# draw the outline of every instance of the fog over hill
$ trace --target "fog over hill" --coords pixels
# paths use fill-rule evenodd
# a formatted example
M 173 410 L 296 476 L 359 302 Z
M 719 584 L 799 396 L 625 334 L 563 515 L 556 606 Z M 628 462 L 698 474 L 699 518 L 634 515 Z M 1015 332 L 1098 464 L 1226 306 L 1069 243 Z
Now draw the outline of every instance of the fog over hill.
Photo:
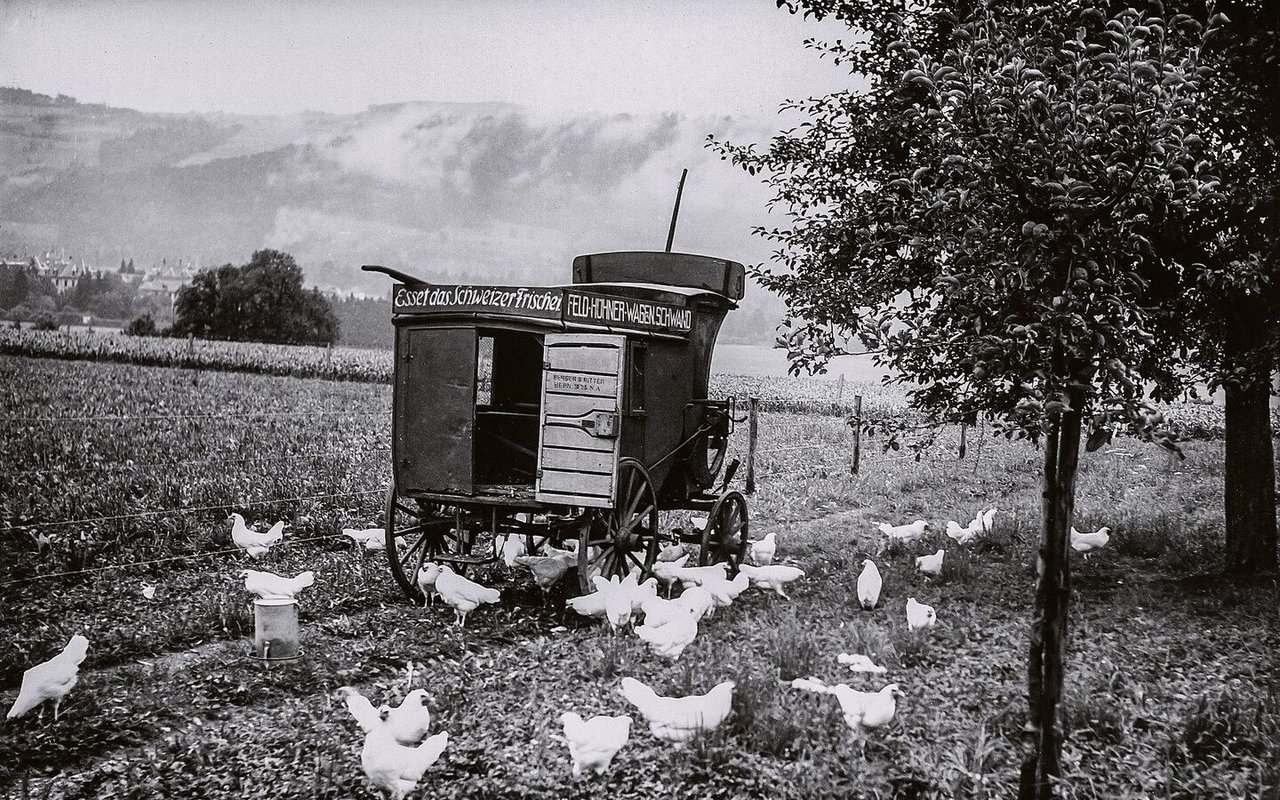
M 781 120 L 707 116 L 547 113 L 512 105 L 420 102 L 378 106 L 350 115 L 308 113 L 273 116 L 145 113 L 48 97 L 17 89 L 0 89 L 0 250 L 37 252 L 56 247 L 102 265 L 131 257 L 140 263 L 180 257 L 210 264 L 245 261 L 253 249 L 270 246 L 292 252 L 315 285 L 381 294 L 386 280 L 358 272 L 361 263 L 382 263 L 430 278 L 538 283 L 567 282 L 572 256 L 593 251 L 663 248 L 680 168 L 690 168 L 674 249 L 758 263 L 768 259 L 768 244 L 750 234 L 751 225 L 767 223 L 765 190 L 757 180 L 733 168 L 705 147 L 707 134 L 763 143 L 781 126 Z M 763 298 L 758 290 L 748 309 L 760 309 Z M 768 300 L 768 314 L 775 317 L 778 303 Z

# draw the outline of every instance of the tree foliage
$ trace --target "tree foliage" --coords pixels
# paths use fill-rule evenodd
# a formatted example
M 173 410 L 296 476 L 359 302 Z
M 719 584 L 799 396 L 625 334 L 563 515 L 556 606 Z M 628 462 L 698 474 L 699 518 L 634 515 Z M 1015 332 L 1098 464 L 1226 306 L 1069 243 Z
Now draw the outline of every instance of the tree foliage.
M 305 290 L 302 283 L 302 271 L 290 254 L 268 249 L 255 251 L 249 262 L 238 267 L 229 264 L 198 273 L 189 285 L 179 291 L 175 306 L 174 335 L 192 335 L 203 338 L 289 344 L 327 345 L 336 342 L 339 334 L 338 323 L 329 302 L 317 289 Z
M 767 149 L 718 142 L 722 154 L 770 184 L 791 226 L 761 232 L 778 244 L 776 268 L 760 278 L 786 300 L 790 316 L 782 339 L 797 368 L 815 369 L 859 339 L 906 382 L 914 405 L 957 420 L 986 412 L 1013 434 L 1045 441 L 1043 526 L 1028 671 L 1028 697 L 1035 742 L 1023 772 L 1023 797 L 1048 797 L 1061 768 L 1057 710 L 1065 664 L 1070 529 L 1079 448 L 1099 446 L 1119 424 L 1176 451 L 1175 438 L 1148 402 L 1144 384 L 1155 384 L 1154 399 L 1173 395 L 1182 379 L 1177 351 L 1191 340 L 1177 319 L 1181 263 L 1158 252 L 1152 242 L 1165 224 L 1185 222 L 1222 197 L 1201 114 L 1210 69 L 1200 61 L 1209 31 L 1192 16 L 1073 8 L 1067 3 L 981 2 L 962 18 L 931 4 L 880 0 L 862 6 L 819 2 L 810 12 L 868 24 L 862 45 L 826 45 L 824 51 L 873 77 L 869 92 L 839 94 L 795 105 L 809 117 L 802 126 L 773 140 Z

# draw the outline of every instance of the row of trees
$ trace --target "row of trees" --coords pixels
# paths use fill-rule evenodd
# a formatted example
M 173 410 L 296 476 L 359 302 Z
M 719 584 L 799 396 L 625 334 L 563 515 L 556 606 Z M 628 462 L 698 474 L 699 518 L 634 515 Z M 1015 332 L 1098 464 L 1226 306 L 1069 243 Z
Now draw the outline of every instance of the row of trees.
M 962 0 L 944 3 L 912 0 L 778 0 L 793 13 L 840 19 L 857 32 L 853 43 L 812 43 L 813 48 L 871 79 L 871 89 L 790 103 L 808 119 L 765 147 L 714 141 L 721 154 L 769 183 L 790 225 L 758 232 L 776 242 L 782 267 L 760 277 L 786 300 L 790 314 L 783 338 L 796 370 L 819 367 L 856 339 L 879 351 L 878 361 L 919 386 L 912 402 L 952 420 L 989 416 L 1009 432 L 1044 444 L 1043 524 L 1028 670 L 1033 745 L 1023 770 L 1021 797 L 1049 798 L 1062 762 L 1057 710 L 1063 680 L 1070 585 L 1068 549 L 1079 450 L 1100 447 L 1118 427 L 1175 451 L 1178 445 L 1148 401 L 1174 397 L 1196 378 L 1223 386 L 1227 397 L 1226 501 L 1227 571 L 1236 574 L 1276 569 L 1274 470 L 1268 401 L 1280 341 L 1280 262 L 1277 239 L 1280 44 L 1277 5 L 1264 0 L 1152 2 L 1142 11 L 1103 1 Z
M 86 314 L 109 319 L 122 319 L 145 313 L 168 312 L 168 303 L 166 299 L 141 295 L 117 275 L 109 273 L 81 277 L 72 291 L 59 294 L 50 278 L 38 275 L 31 267 L 2 266 L 0 270 L 0 314 L 17 319 L 32 319 L 43 316 L 55 316 L 63 313 Z

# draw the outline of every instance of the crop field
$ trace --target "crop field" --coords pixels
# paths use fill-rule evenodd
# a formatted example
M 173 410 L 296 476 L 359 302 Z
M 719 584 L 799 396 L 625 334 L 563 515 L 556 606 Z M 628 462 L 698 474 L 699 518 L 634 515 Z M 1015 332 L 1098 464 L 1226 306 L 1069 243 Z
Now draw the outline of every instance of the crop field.
M 352 684 L 380 704 L 425 688 L 435 730 L 449 731 L 449 746 L 411 798 L 881 797 L 1006 798 L 1013 794 L 1025 742 L 1025 657 L 1039 520 L 1039 451 L 971 428 L 963 460 L 953 428 L 919 459 L 864 440 L 858 474 L 850 473 L 851 431 L 841 414 L 819 412 L 861 393 L 866 413 L 901 413 L 902 397 L 877 386 L 850 384 L 834 399 L 830 383 L 716 376 L 713 393 L 770 397 L 760 418 L 755 492 L 749 499 L 752 538 L 777 533 L 778 560 L 806 570 L 784 598 L 754 588 L 701 624 L 696 641 L 674 662 L 657 657 L 634 634 L 618 634 L 565 608 L 573 579 L 544 597 L 526 571 L 484 566 L 473 577 L 502 591 L 500 604 L 480 607 L 460 629 L 450 608 L 411 606 L 392 582 L 383 554 L 354 551 L 341 528 L 377 526 L 390 471 L 390 387 L 385 383 L 270 374 L 275 368 L 223 372 L 126 363 L 25 357 L 10 349 L 0 363 L 0 706 L 9 707 L 24 669 L 53 655 L 77 632 L 92 646 L 57 721 L 49 711 L 6 722 L 0 735 L 0 797 L 67 798 L 375 798 L 360 766 L 361 730 L 333 691 Z M 1226 584 L 1198 576 L 1215 567 L 1222 540 L 1222 448 L 1203 405 L 1180 409 L 1205 438 L 1185 443 L 1186 461 L 1131 440 L 1083 456 L 1077 496 L 1077 528 L 1112 527 L 1110 545 L 1073 565 L 1072 623 L 1065 699 L 1067 798 L 1263 798 L 1280 792 L 1280 631 L 1273 583 Z M 300 595 L 303 658 L 268 669 L 245 657 L 254 622 L 239 570 L 247 566 L 289 575 L 313 569 L 317 583 Z M 663 695 L 701 694 L 725 679 L 736 682 L 733 712 L 724 726 L 680 748 L 657 739 L 617 690 L 623 676 L 639 678 Z M 564 712 L 633 715 L 631 738 L 604 775 L 574 779 L 558 718 Z M 904 693 L 892 723 L 858 737 L 846 726 L 834 698 L 792 689 L 791 679 L 811 676 L 869 691 L 894 681 Z M 226 518 L 233 510 L 261 525 L 286 520 L 285 543 L 253 563 L 233 548 Z M 962 550 L 941 533 L 947 519 L 966 521 L 989 504 L 1000 508 L 992 535 Z M 918 546 L 884 553 L 874 523 L 928 519 L 932 531 Z M 854 585 L 866 557 L 875 557 L 886 583 L 879 608 L 861 611 Z M 908 596 L 937 608 L 937 626 L 909 632 L 903 611 Z M 864 653 L 889 669 L 885 676 L 853 674 L 836 662 L 839 653 Z M 948 549 L 940 579 L 915 571 L 914 556 Z M 729 456 L 745 459 L 747 425 L 738 425 Z

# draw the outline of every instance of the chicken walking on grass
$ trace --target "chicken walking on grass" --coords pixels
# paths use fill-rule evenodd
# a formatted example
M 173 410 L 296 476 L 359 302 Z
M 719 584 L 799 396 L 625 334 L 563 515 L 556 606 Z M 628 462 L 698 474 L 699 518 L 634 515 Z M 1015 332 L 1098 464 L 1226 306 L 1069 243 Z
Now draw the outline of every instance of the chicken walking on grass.
M 361 753 L 361 765 L 370 782 L 387 793 L 391 800 L 402 800 L 415 789 L 426 770 L 436 763 L 448 746 L 448 732 L 443 732 L 432 736 L 416 747 L 410 747 L 400 744 L 389 729 L 378 727 L 367 734 Z
M 586 769 L 601 775 L 607 771 L 613 759 L 629 739 L 632 720 L 629 716 L 596 716 L 584 721 L 580 715 L 574 712 L 565 712 L 560 717 L 573 766 L 573 777 L 580 777 Z
M 739 567 L 741 573 L 747 575 L 752 585 L 760 588 L 772 590 L 777 594 L 785 599 L 790 599 L 783 588 L 788 584 L 806 575 L 804 571 L 794 566 L 782 565 L 755 566 L 743 564 Z
M 89 645 L 88 639 L 82 635 L 76 634 L 60 653 L 46 661 L 30 668 L 24 672 L 19 693 L 7 714 L 7 719 L 19 718 L 47 701 L 52 701 L 54 709 L 54 719 L 57 720 L 61 703 L 78 682 L 79 665 L 84 661 Z
M 678 743 L 686 742 L 700 733 L 717 729 L 728 716 L 732 708 L 732 701 L 735 684 L 731 681 L 722 682 L 703 695 L 694 695 L 677 698 L 657 695 L 650 687 L 631 677 L 623 677 L 621 684 L 621 694 L 638 709 L 647 722 L 651 733 L 657 738 Z
M 448 564 L 439 566 L 439 574 L 435 582 L 435 589 L 445 603 L 454 608 L 459 626 L 465 627 L 466 616 L 480 605 L 487 603 L 494 604 L 499 602 L 501 598 L 499 590 L 486 587 L 455 573 Z
M 277 522 L 265 533 L 260 533 L 248 527 L 242 515 L 234 513 L 227 519 L 233 523 L 231 534 L 234 544 L 253 558 L 257 558 L 269 552 L 272 547 L 282 542 L 285 524 L 282 520 Z
M 883 582 L 877 566 L 872 559 L 864 559 L 863 568 L 857 580 L 857 595 L 859 603 L 864 610 L 873 610 L 879 602 Z

